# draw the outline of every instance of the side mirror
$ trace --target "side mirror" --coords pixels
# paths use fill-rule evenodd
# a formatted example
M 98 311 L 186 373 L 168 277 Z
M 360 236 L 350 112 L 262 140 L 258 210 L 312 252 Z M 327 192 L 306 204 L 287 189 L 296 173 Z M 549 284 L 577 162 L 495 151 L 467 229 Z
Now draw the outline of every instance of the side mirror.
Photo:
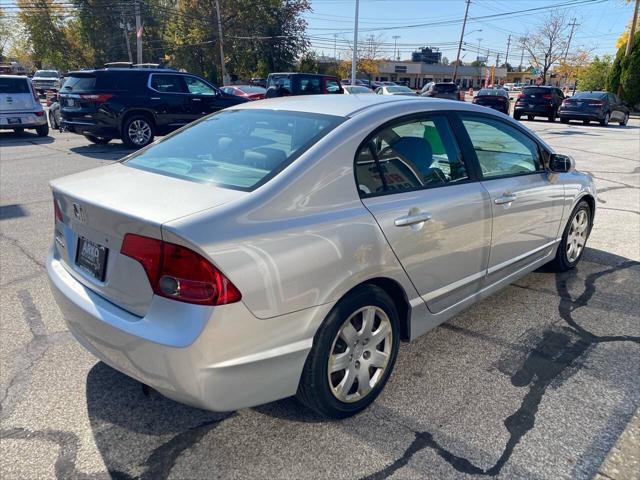
M 575 170 L 575 161 L 572 156 L 561 154 L 555 154 L 551 154 L 549 162 L 549 168 L 551 172 L 558 173 L 563 173 L 570 172 Z

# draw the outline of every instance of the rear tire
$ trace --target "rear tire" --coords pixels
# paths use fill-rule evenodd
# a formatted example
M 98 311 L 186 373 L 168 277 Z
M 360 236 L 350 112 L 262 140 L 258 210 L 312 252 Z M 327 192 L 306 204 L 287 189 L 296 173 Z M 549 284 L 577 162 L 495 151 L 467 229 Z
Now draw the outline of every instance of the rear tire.
M 49 132 L 49 127 L 48 123 L 35 128 L 36 132 L 39 137 L 44 137 L 48 136 Z
M 560 118 L 560 122 L 564 124 L 568 124 L 569 123 L 569 119 L 561 117 Z
M 122 133 L 122 140 L 127 147 L 134 149 L 142 148 L 153 142 L 155 131 L 155 126 L 153 121 L 146 115 L 133 115 L 124 122 Z
M 516 120 L 520 120 L 521 118 L 521 114 L 517 113 L 514 113 L 514 119 Z
M 113 139 L 110 137 L 100 137 L 92 135 L 86 134 L 85 133 L 84 137 L 91 142 L 95 144 L 102 145 L 107 144 Z
M 399 320 L 395 305 L 385 290 L 373 285 L 364 285 L 339 301 L 326 318 L 316 333 L 300 379 L 297 396 L 304 405 L 323 416 L 334 418 L 344 418 L 354 415 L 368 407 L 383 389 L 393 369 L 399 347 Z
M 551 122 L 555 122 L 556 116 L 557 116 L 557 112 L 554 110 L 550 116 L 548 117 L 548 121 Z
M 527 115 L 527 119 L 530 121 L 533 121 L 535 117 L 534 115 Z
M 607 112 L 602 120 L 599 121 L 600 126 L 608 126 L 610 118 L 610 114 Z
M 15 128 L 13 129 L 14 133 L 15 133 L 19 135 L 23 133 L 24 133 L 24 128 Z
M 622 121 L 620 121 L 620 125 L 622 126 L 626 126 L 628 123 L 629 117 L 629 113 L 626 113 Z
M 583 120 L 583 124 L 585 125 L 589 125 L 590 123 L 590 121 L 588 120 Z
M 550 266 L 557 272 L 562 272 L 567 271 L 575 267 L 579 262 L 583 254 L 592 226 L 592 220 L 591 209 L 588 203 L 584 199 L 577 204 L 570 216 L 566 226 L 554 260 L 550 262 Z

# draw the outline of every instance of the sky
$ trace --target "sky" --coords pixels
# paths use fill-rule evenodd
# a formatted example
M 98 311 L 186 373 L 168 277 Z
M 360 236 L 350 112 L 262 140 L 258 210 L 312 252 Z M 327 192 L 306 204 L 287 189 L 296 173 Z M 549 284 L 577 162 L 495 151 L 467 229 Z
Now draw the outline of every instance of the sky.
M 498 52 L 503 63 L 507 52 L 508 36 L 512 35 L 508 62 L 513 65 L 519 65 L 521 53 L 516 40 L 534 29 L 551 11 L 555 15 L 565 13 L 570 22 L 575 18 L 576 24 L 570 50 L 581 47 L 590 51 L 592 55 L 616 54 L 615 42 L 630 21 L 633 13 L 633 2 L 627 3 L 623 0 L 471 0 L 464 40 L 467 44 L 461 54 L 462 61 L 470 62 L 476 59 L 479 44 L 483 56 L 489 51 L 489 63 L 494 65 Z M 359 25 L 360 39 L 371 35 L 380 36 L 382 53 L 391 59 L 398 50 L 402 60 L 410 59 L 411 53 L 416 47 L 427 46 L 438 47 L 450 61 L 455 61 L 466 4 L 465 0 L 360 0 Z M 317 53 L 334 56 L 334 47 L 338 57 L 346 58 L 353 40 L 355 0 L 311 0 L 312 12 L 303 15 L 308 23 L 307 32 L 312 43 L 312 47 Z M 523 10 L 532 10 L 527 12 L 504 14 Z M 524 63 L 528 60 L 525 54 Z

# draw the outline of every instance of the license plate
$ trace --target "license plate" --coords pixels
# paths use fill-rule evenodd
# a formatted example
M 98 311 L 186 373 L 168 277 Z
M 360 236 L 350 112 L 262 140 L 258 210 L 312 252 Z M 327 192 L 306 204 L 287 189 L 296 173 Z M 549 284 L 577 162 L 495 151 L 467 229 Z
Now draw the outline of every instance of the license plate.
M 88 273 L 100 281 L 104 281 L 106 268 L 106 261 L 108 253 L 108 249 L 107 248 L 82 237 L 78 239 L 76 258 L 76 264 Z
M 75 101 L 72 99 L 68 99 L 66 100 L 67 106 L 72 107 L 75 105 Z
M 583 107 L 584 103 L 582 102 L 577 102 L 577 107 Z
M 7 119 L 9 125 L 10 124 L 21 124 L 21 118 L 17 117 L 11 117 Z

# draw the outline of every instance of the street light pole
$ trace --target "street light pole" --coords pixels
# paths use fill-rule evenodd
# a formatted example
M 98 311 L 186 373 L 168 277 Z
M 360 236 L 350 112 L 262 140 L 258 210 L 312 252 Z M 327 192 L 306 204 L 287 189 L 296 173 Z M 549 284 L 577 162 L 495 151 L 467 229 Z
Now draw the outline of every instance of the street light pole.
M 356 85 L 357 58 L 358 27 L 359 7 L 359 0 L 355 0 L 355 9 L 354 32 L 353 53 L 352 57 L 351 80 L 351 85 Z
M 453 80 L 454 84 L 456 82 L 459 60 L 460 62 L 460 55 L 464 34 L 470 4 L 470 0 L 466 0 L 466 6 L 464 19 L 462 27 L 460 39 L 458 48 L 457 53 L 455 67 L 454 65 Z
M 394 39 L 394 54 L 393 58 L 399 60 L 399 54 L 397 54 L 397 39 L 401 38 L 400 37 L 399 35 L 395 35 L 391 37 Z
M 630 55 L 634 38 L 635 30 L 636 30 L 640 0 L 635 1 L 634 13 L 630 30 L 625 51 L 625 56 Z

